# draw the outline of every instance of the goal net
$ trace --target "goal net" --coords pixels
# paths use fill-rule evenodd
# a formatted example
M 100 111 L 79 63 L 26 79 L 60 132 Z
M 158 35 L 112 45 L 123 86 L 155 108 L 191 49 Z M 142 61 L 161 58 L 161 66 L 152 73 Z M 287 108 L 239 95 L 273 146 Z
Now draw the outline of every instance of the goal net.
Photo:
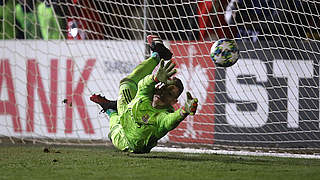
M 162 1 L 138 0 L 105 1 L 49 0 L 45 1 L 35 0 L 26 1 L 2 0 L 0 8 L 1 23 L 0 60 L 0 139 L 9 139 L 12 143 L 29 141 L 40 142 L 87 143 L 108 142 L 109 120 L 105 113 L 100 113 L 100 107 L 90 101 L 89 97 L 94 93 L 103 95 L 110 99 L 117 99 L 119 81 L 131 72 L 133 68 L 151 54 L 146 42 L 146 35 L 153 34 L 160 36 L 173 53 L 173 59 L 178 69 L 177 76 L 182 79 L 185 89 L 175 109 L 184 104 L 185 92 L 189 91 L 200 100 L 197 115 L 188 117 L 173 131 L 160 140 L 160 145 L 176 145 L 186 147 L 204 147 L 209 149 L 226 146 L 231 147 L 287 149 L 297 149 L 304 153 L 306 149 L 320 150 L 319 99 L 319 79 L 320 39 L 319 34 L 320 2 L 316 0 L 281 0 L 277 1 L 233 0 Z M 211 46 L 216 40 L 223 38 L 235 39 L 240 49 L 240 58 L 234 66 L 227 68 L 216 67 L 210 58 L 209 53 Z

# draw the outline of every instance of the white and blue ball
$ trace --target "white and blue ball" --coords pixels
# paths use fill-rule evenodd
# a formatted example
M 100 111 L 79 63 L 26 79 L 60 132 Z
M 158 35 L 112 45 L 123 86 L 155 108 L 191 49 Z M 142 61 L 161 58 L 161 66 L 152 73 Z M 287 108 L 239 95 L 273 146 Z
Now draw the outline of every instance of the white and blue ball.
M 211 58 L 217 66 L 222 67 L 229 67 L 235 64 L 237 61 L 239 57 L 239 50 L 235 41 L 230 39 L 218 39 L 212 46 L 210 52 L 210 56 Z

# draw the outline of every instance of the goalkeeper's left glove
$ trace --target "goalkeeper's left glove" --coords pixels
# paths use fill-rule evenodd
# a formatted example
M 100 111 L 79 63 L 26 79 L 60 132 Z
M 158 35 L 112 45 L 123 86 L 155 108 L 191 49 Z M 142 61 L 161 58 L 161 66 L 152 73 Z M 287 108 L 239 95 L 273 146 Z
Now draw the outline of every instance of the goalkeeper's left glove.
M 190 93 L 191 92 L 187 92 L 186 95 L 187 95 L 187 99 L 184 106 L 182 108 L 181 112 L 184 117 L 188 116 L 189 114 L 191 115 L 195 115 L 195 114 L 197 110 L 198 103 L 198 99 L 197 98 L 193 98 Z

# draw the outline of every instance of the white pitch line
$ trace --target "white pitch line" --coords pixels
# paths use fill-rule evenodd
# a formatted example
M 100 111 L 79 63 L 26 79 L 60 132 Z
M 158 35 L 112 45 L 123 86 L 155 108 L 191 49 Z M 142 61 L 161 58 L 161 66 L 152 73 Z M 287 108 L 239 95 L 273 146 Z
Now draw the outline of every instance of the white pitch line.
M 264 156 L 277 157 L 296 158 L 315 159 L 320 159 L 320 155 L 299 154 L 281 153 L 277 153 L 259 152 L 239 151 L 216 150 L 214 150 L 196 149 L 188 148 L 178 148 L 160 147 L 156 147 L 151 150 L 154 152 L 172 152 L 191 153 L 196 153 L 213 154 L 232 155 L 238 155 L 257 156 Z

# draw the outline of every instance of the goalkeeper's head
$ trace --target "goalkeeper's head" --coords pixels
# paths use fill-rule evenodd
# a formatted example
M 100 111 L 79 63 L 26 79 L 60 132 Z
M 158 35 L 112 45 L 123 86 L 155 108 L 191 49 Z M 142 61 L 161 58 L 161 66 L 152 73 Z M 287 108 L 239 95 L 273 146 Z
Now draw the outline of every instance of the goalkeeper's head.
M 155 96 L 158 97 L 158 104 L 163 107 L 176 104 L 178 102 L 178 98 L 182 93 L 184 89 L 183 83 L 182 82 L 179 78 L 175 77 L 174 77 L 171 79 L 173 83 L 169 85 L 163 85 L 159 87 L 157 87 L 155 92 Z

